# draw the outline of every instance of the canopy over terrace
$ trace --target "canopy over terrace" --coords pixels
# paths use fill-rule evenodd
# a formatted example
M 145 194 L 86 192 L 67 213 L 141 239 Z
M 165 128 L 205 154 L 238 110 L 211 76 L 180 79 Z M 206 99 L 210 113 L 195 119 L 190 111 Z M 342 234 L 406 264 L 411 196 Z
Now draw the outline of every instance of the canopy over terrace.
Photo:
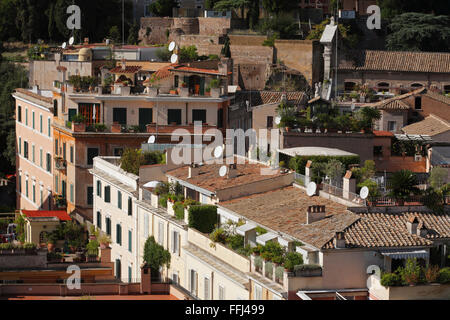
M 295 148 L 279 149 L 278 152 L 292 157 L 299 156 L 331 156 L 329 157 L 336 156 L 359 156 L 356 154 L 352 153 L 338 149 L 333 148 L 317 147 L 293 147 Z

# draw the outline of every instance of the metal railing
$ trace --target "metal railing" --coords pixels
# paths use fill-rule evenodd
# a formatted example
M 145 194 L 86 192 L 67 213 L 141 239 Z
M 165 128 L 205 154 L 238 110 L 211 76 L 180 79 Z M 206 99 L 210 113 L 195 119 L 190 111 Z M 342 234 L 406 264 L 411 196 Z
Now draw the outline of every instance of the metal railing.
M 297 182 L 299 184 L 303 186 L 307 186 L 305 185 L 306 179 L 305 175 L 300 174 L 296 172 L 294 174 L 294 178 L 295 182 Z
M 349 191 L 345 192 L 341 187 L 331 185 L 326 183 L 322 183 L 321 186 L 321 190 L 327 193 L 338 197 L 352 202 L 356 204 L 364 205 L 365 204 L 365 200 L 361 199 L 359 195 Z

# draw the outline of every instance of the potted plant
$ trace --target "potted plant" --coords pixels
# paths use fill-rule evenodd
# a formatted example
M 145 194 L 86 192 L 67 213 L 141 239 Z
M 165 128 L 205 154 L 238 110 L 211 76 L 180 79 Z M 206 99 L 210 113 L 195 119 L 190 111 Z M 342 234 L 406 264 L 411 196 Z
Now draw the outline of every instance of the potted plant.
M 105 132 L 107 128 L 105 124 L 101 123 L 96 123 L 94 127 L 96 132 Z
M 84 116 L 78 113 L 76 115 L 72 117 L 72 131 L 77 132 L 85 132 L 86 128 L 85 122 L 86 120 Z
M 220 87 L 219 89 L 220 84 L 220 80 L 218 79 L 212 79 L 209 84 L 209 87 L 211 91 L 211 97 L 218 98 L 220 95 Z
M 53 233 L 47 234 L 47 248 L 49 252 L 52 252 L 54 250 L 55 244 L 57 240 L 57 238 L 56 234 L 52 232 Z
M 117 122 L 113 122 L 113 124 L 111 126 L 111 132 L 114 133 L 121 133 L 122 129 L 122 128 L 121 124 Z
M 110 243 L 111 243 L 111 240 L 109 236 L 105 234 L 103 234 L 99 236 L 97 240 L 100 244 L 100 248 L 103 249 L 104 249 L 108 248 Z

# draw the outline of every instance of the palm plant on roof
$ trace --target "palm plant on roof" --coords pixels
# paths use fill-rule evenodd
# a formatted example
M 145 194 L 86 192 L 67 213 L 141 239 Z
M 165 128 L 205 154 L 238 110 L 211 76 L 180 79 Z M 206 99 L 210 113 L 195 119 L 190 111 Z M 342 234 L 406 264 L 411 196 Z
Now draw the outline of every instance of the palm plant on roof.
M 398 201 L 401 206 L 405 200 L 414 194 L 418 194 L 420 190 L 416 186 L 416 178 L 414 174 L 409 170 L 402 170 L 395 172 L 392 176 L 390 180 L 391 184 L 391 190 L 389 196 L 394 198 Z
M 364 107 L 359 111 L 361 128 L 362 127 L 365 131 L 366 132 L 370 132 L 372 131 L 373 123 L 375 120 L 379 120 L 381 118 L 381 114 L 380 110 L 370 107 Z

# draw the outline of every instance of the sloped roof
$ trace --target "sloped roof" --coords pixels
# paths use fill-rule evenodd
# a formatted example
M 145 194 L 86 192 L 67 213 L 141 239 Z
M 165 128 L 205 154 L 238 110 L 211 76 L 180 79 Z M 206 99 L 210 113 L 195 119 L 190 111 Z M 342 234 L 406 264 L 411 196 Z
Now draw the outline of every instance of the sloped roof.
M 376 102 L 363 105 L 363 107 L 373 107 L 382 110 L 406 110 L 410 109 L 410 106 L 404 102 L 402 100 L 414 95 L 419 94 L 426 92 L 428 92 L 426 88 L 422 87 L 422 88 L 417 89 L 407 93 L 400 95 L 394 97 L 389 99 L 383 100 Z
M 110 70 L 110 73 L 123 74 L 129 74 L 136 73 L 142 69 L 142 66 L 128 65 L 126 65 L 124 70 L 121 65 Z
M 68 215 L 66 211 L 40 211 L 22 210 L 22 212 L 25 216 L 33 218 L 51 218 L 55 217 L 62 221 L 70 221 L 71 219 L 69 215 Z
M 26 89 L 20 88 L 16 88 L 18 89 L 15 89 L 17 93 L 19 93 L 27 95 L 31 97 L 47 103 L 52 104 L 53 101 L 52 98 L 43 96 Z
M 444 73 L 450 73 L 450 53 L 426 52 L 391 51 L 385 51 L 366 50 L 362 51 L 356 51 L 351 53 L 352 58 L 356 61 L 342 60 L 339 65 L 339 69 L 344 70 L 361 70 L 384 71 L 411 72 Z
M 235 93 L 236 103 L 247 100 L 251 102 L 251 106 L 255 107 L 264 105 L 281 103 L 282 98 L 285 93 L 287 101 L 295 105 L 299 105 L 303 103 L 306 97 L 305 93 L 300 91 L 290 92 L 263 91 L 262 91 L 239 91 Z
M 423 120 L 406 126 L 402 128 L 402 131 L 407 134 L 427 135 L 432 136 L 446 132 L 450 130 L 450 123 L 433 114 L 430 115 Z
M 426 94 L 425 95 L 430 98 L 446 104 L 449 106 L 450 106 L 450 97 L 448 97 L 442 94 L 428 90 Z

